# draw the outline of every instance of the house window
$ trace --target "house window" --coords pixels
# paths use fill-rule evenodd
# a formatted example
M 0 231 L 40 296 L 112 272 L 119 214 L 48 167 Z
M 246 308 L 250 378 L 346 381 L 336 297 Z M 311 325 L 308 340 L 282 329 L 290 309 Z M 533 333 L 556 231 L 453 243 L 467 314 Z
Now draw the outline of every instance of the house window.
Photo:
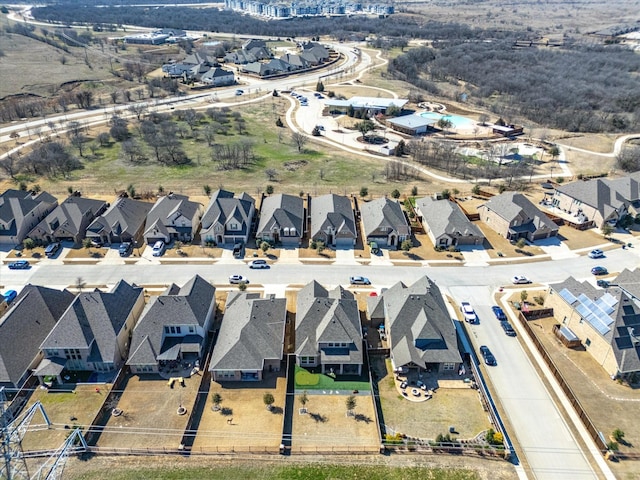
M 170 328 L 170 332 L 171 334 L 175 334 L 176 332 L 176 328 L 175 326 L 171 326 Z
M 455 363 L 451 363 L 445 362 L 447 363 L 443 363 L 443 370 L 446 371 L 451 371 L 455 369 L 456 364 Z
M 176 326 L 178 327 L 174 327 L 176 328 L 176 332 L 177 334 L 181 334 L 181 328 L 180 326 Z
M 168 326 L 165 326 L 164 329 L 165 334 L 169 334 L 170 332 L 170 330 Z
M 194 327 L 193 326 L 189 326 L 189 333 L 194 333 L 195 331 Z
M 230 230 L 239 230 L 239 225 L 237 223 L 234 223 L 230 224 Z
M 588 338 L 586 338 L 585 342 L 585 346 L 588 347 L 591 345 L 591 340 Z
M 66 359 L 75 360 L 80 359 L 80 353 L 79 349 L 65 349 L 64 351 L 65 357 Z

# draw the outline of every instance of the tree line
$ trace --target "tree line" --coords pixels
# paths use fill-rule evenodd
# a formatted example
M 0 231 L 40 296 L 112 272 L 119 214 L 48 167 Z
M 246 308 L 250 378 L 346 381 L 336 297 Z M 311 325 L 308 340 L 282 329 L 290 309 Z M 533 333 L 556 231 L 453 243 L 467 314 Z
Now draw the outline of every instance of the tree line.
M 393 76 L 433 93 L 440 93 L 439 83 L 445 82 L 457 86 L 468 95 L 470 100 L 497 113 L 511 123 L 527 120 L 543 126 L 578 132 L 620 132 L 636 130 L 640 122 L 640 93 L 637 76 L 640 69 L 640 56 L 625 47 L 589 44 L 569 44 L 560 49 L 540 49 L 534 48 L 514 49 L 509 41 L 496 40 L 489 42 L 434 42 L 433 47 L 422 47 L 411 50 L 395 58 L 389 63 L 388 70 Z

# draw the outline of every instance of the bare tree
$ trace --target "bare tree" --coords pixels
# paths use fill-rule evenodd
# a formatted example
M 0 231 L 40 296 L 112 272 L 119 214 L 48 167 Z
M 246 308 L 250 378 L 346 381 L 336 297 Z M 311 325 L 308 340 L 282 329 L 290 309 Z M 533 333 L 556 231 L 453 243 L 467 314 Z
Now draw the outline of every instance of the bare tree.
M 301 152 L 306 144 L 308 140 L 308 138 L 303 133 L 299 132 L 292 132 L 291 137 L 291 139 L 293 143 L 296 147 L 299 153 L 300 152 Z
M 265 170 L 265 173 L 270 181 L 275 181 L 278 174 L 277 170 L 273 169 L 274 168 L 270 168 Z

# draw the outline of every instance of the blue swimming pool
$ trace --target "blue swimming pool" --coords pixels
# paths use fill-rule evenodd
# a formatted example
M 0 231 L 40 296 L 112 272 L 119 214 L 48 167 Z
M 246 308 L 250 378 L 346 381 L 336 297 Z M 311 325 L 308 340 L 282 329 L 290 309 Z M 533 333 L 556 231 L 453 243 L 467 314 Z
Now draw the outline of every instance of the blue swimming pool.
M 464 117 L 456 115 L 448 114 L 443 115 L 438 113 L 432 112 L 424 112 L 420 114 L 421 117 L 438 121 L 442 118 L 445 118 L 453 123 L 453 128 L 467 128 L 471 129 L 477 124 L 474 120 Z

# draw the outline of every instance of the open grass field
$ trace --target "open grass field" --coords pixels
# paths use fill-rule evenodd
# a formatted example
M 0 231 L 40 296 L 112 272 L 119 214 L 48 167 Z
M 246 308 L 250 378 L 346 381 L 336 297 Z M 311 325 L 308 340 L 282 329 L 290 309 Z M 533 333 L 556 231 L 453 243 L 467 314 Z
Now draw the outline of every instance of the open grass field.
M 355 456 L 342 457 L 335 460 L 305 456 L 284 458 L 280 457 L 263 458 L 252 460 L 240 458 L 226 459 L 207 457 L 180 458 L 176 457 L 95 457 L 89 462 L 70 458 L 64 473 L 67 480 L 180 480 L 184 479 L 237 480 L 253 479 L 258 480 L 327 480 L 332 479 L 375 480 L 481 480 L 511 480 L 517 478 L 512 466 L 504 461 L 489 461 L 466 457 L 445 456 L 427 457 L 416 456 L 388 457 L 378 455 L 365 457 Z M 119 469 L 112 468 L 116 463 Z

